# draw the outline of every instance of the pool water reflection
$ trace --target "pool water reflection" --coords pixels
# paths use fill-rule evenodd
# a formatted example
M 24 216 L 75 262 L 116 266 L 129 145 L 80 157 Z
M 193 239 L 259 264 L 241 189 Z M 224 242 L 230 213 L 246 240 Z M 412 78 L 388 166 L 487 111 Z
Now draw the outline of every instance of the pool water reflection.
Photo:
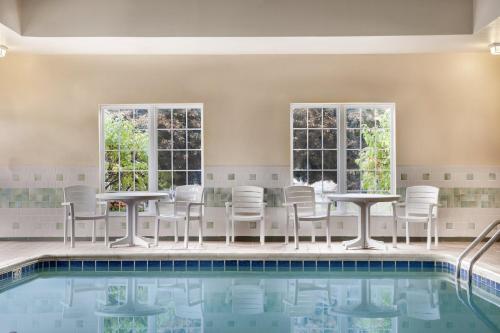
M 427 274 L 411 275 L 313 274 L 294 275 L 242 273 L 215 273 L 202 275 L 192 274 L 161 274 L 67 275 L 45 274 L 36 279 L 0 293 L 0 332 L 114 332 L 193 332 L 322 332 L 431 332 L 495 332 L 495 328 L 488 326 L 457 299 L 454 285 L 437 275 Z M 476 305 L 496 327 L 500 327 L 499 307 L 474 296 Z

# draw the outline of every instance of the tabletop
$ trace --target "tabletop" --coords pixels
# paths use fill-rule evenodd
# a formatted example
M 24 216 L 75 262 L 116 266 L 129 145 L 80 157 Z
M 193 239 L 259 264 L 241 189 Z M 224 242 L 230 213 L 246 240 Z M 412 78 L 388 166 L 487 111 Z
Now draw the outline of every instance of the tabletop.
M 96 198 L 102 200 L 152 200 L 165 198 L 170 195 L 167 193 L 157 192 L 137 191 L 135 192 L 116 192 L 100 193 L 96 195 Z
M 390 202 L 398 200 L 400 197 L 399 195 L 385 194 L 361 193 L 351 193 L 347 194 L 331 194 L 327 196 L 330 200 L 335 201 L 358 202 Z

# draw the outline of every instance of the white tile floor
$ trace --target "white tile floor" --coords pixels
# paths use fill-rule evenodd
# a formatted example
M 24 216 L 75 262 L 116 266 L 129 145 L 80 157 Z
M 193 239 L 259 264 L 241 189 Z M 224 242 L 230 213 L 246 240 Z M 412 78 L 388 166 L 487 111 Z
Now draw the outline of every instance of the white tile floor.
M 54 242 L 0 241 L 0 270 L 24 262 L 46 256 L 51 257 L 70 257 L 74 258 L 97 257 L 122 258 L 190 258 L 194 259 L 211 258 L 270 258 L 277 259 L 281 258 L 296 259 L 330 259 L 334 258 L 345 259 L 376 259 L 440 260 L 455 261 L 457 256 L 468 244 L 464 242 L 441 242 L 437 249 L 425 250 L 425 243 L 414 243 L 410 245 L 399 244 L 397 250 L 388 245 L 387 250 L 344 250 L 340 243 L 336 242 L 329 249 L 324 242 L 313 243 L 301 242 L 299 250 L 295 250 L 292 244 L 287 245 L 275 242 L 261 246 L 257 243 L 240 242 L 228 246 L 223 242 L 206 242 L 201 246 L 195 242 L 190 242 L 189 249 L 183 249 L 183 243 L 161 242 L 159 246 L 150 248 L 134 247 L 106 248 L 101 241 L 94 244 L 86 241 L 78 242 L 73 249 L 61 242 Z M 474 270 L 484 276 L 500 281 L 500 244 L 495 244 L 477 263 Z

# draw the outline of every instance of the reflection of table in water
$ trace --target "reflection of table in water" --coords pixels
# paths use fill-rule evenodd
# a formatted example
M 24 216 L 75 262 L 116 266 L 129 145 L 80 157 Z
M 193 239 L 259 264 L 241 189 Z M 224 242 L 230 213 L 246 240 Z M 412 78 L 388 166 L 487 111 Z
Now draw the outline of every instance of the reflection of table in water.
M 358 248 L 365 249 L 371 248 L 380 249 L 387 249 L 383 242 L 375 240 L 370 237 L 370 207 L 375 204 L 381 202 L 390 202 L 398 200 L 400 196 L 398 195 L 370 194 L 362 193 L 356 193 L 352 194 L 336 194 L 328 195 L 328 198 L 333 201 L 351 202 L 359 206 L 360 212 L 358 230 L 358 236 L 356 239 L 342 243 L 346 249 Z
M 127 281 L 127 299 L 125 304 L 115 305 L 101 305 L 95 313 L 97 316 L 108 317 L 127 317 L 150 316 L 156 315 L 165 312 L 164 308 L 160 306 L 152 305 L 145 304 L 137 302 L 136 298 L 137 282 L 135 278 L 128 278 Z
M 337 314 L 351 317 L 366 318 L 393 318 L 399 316 L 400 312 L 394 307 L 382 307 L 371 303 L 370 283 L 368 279 L 363 279 L 361 282 L 361 302 L 357 304 L 353 305 L 346 305 L 333 308 L 332 312 Z

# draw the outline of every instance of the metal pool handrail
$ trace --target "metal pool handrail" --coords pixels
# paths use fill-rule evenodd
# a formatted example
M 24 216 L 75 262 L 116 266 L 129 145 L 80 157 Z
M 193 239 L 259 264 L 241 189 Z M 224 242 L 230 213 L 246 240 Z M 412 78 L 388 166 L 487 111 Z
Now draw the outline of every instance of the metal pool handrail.
M 486 227 L 481 234 L 477 236 L 474 240 L 459 256 L 456 263 L 456 268 L 455 277 L 457 281 L 460 280 L 461 263 L 466 255 L 479 243 L 498 225 L 500 224 L 500 219 L 496 220 Z M 500 238 L 500 229 L 488 240 L 472 258 L 469 265 L 468 272 L 468 282 L 470 286 L 472 279 L 472 270 L 473 266 L 478 259 L 496 242 L 496 240 Z

